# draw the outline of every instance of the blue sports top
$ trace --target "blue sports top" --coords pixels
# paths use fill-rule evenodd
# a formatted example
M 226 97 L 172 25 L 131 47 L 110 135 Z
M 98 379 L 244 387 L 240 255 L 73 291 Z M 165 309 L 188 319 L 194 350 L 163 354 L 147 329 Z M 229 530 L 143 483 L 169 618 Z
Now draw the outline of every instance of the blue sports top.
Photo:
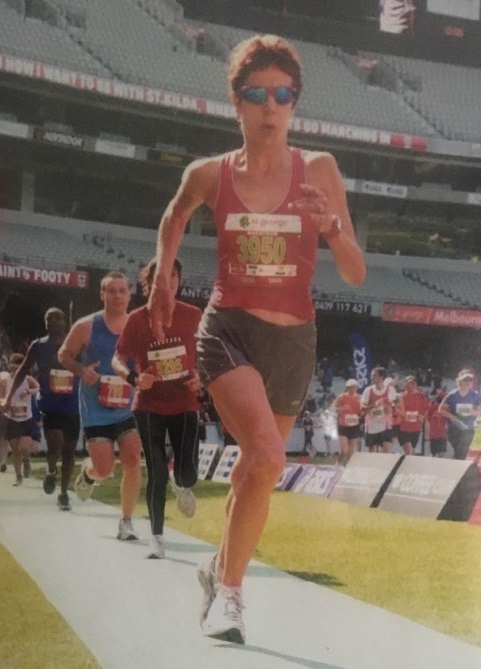
M 40 385 L 40 389 L 38 397 L 39 407 L 40 411 L 53 411 L 73 415 L 78 415 L 79 411 L 78 401 L 78 395 L 79 379 L 66 372 L 64 367 L 58 362 L 58 351 L 61 345 L 53 343 L 47 335 L 32 342 L 32 351 L 34 359 L 38 366 L 39 371 L 38 380 Z M 61 378 L 60 374 L 68 374 L 71 380 L 73 387 L 67 392 L 60 391 L 60 384 L 56 383 L 56 379 Z
M 462 421 L 470 429 L 474 427 L 475 416 L 471 415 L 471 410 L 479 407 L 481 402 L 479 393 L 475 389 L 470 389 L 464 396 L 459 393 L 458 389 L 449 392 L 444 401 L 448 405 L 450 412 Z
M 124 407 L 116 408 L 101 405 L 99 399 L 100 383 L 89 386 L 80 380 L 80 413 L 83 426 L 112 425 L 123 421 L 133 416 L 131 408 L 133 395 L 132 390 L 129 386 L 129 397 Z M 81 355 L 81 363 L 86 366 L 96 362 L 100 363 L 96 370 L 101 376 L 114 377 L 118 380 L 112 368 L 111 361 L 120 335 L 112 333 L 105 323 L 102 312 L 98 312 L 92 315 L 92 330 L 90 340 L 86 349 Z

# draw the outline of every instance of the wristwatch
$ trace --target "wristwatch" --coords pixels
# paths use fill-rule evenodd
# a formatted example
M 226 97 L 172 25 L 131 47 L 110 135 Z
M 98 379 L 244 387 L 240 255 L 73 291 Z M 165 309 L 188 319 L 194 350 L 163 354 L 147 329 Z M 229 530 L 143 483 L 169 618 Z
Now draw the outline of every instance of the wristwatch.
M 322 233 L 325 240 L 330 240 L 338 236 L 342 232 L 343 228 L 343 224 L 341 218 L 336 215 L 332 215 L 332 223 L 330 229 L 326 232 Z
M 137 384 L 138 374 L 135 370 L 130 370 L 130 371 L 126 378 L 126 382 L 133 387 L 136 387 Z

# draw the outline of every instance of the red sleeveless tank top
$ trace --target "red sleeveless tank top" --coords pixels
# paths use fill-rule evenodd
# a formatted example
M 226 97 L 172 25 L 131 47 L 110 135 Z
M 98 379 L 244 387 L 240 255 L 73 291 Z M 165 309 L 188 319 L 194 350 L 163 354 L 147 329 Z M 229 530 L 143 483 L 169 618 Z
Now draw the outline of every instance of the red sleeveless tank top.
M 318 232 L 309 215 L 293 214 L 288 208 L 288 203 L 303 196 L 300 185 L 305 182 L 305 166 L 299 149 L 291 149 L 292 159 L 292 173 L 290 187 L 282 203 L 272 213 L 257 213 L 249 210 L 236 193 L 232 174 L 235 152 L 225 154 L 221 163 L 218 194 L 214 214 L 218 238 L 218 274 L 209 303 L 216 307 L 261 308 L 290 314 L 304 320 L 313 320 L 314 312 L 311 294 L 311 284 L 316 262 L 318 242 Z

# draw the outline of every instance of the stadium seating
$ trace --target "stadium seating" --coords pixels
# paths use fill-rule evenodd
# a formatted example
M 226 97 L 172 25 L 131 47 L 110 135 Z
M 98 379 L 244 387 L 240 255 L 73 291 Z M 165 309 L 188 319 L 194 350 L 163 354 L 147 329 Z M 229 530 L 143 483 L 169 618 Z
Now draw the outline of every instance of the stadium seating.
M 0 0 L 0 52 L 86 72 L 226 102 L 225 63 L 221 58 L 198 52 L 196 35 L 208 34 L 228 50 L 241 39 L 253 34 L 247 30 L 184 19 L 181 6 L 174 0 L 47 0 L 58 12 L 57 26 L 35 18 L 24 18 L 7 5 L 6 0 Z M 481 72 L 473 68 L 434 63 L 391 55 L 369 54 L 391 73 L 394 84 L 389 90 L 381 85 L 370 83 L 355 66 L 355 59 L 340 48 L 298 41 L 294 41 L 301 55 L 309 88 L 300 99 L 298 113 L 302 116 L 336 122 L 427 136 L 439 134 L 449 139 L 479 141 L 481 134 Z
M 405 267 L 392 265 L 387 258 L 382 266 L 368 262 L 368 270 L 366 280 L 361 286 L 353 288 L 344 283 L 337 273 L 333 261 L 328 257 L 322 259 L 322 255 L 316 266 L 314 286 L 317 293 L 330 299 L 376 302 L 389 301 L 406 304 L 421 304 L 430 306 L 459 307 L 464 306 L 453 295 L 436 290 L 436 286 L 431 286 L 412 279 Z M 477 284 L 473 284 L 468 294 L 474 299 Z M 408 265 L 410 258 L 403 261 Z M 445 279 L 449 284 L 449 278 Z
M 65 30 L 46 23 L 36 18 L 23 17 L 5 4 L 4 0 L 0 0 L 0 52 L 19 57 L 43 62 L 52 65 L 102 76 L 111 76 L 111 72 L 85 50 L 73 41 Z
M 139 268 L 147 263 L 154 254 L 156 234 L 155 230 L 144 230 L 141 237 L 137 229 L 77 220 L 69 227 L 67 219 L 57 219 L 57 228 L 45 227 L 45 217 L 30 215 L 30 223 L 2 222 L 2 245 L 0 260 L 4 262 L 14 261 L 27 264 L 55 267 L 77 267 L 124 271 L 134 283 L 137 279 Z M 395 264 L 390 256 L 368 255 L 368 273 L 364 285 L 354 288 L 341 281 L 329 252 L 320 250 L 314 278 L 314 295 L 321 299 L 351 300 L 369 303 L 392 301 L 400 303 L 463 308 L 481 308 L 481 278 L 477 272 L 457 270 L 444 271 L 423 267 L 423 263 L 411 258 L 396 258 Z M 187 234 L 178 254 L 184 266 L 184 282 L 191 287 L 206 289 L 212 287 L 216 271 L 216 242 L 214 238 Z M 471 265 L 466 262 L 466 267 L 471 270 Z
M 477 69 L 418 60 L 398 56 L 384 55 L 379 57 L 388 64 L 397 73 L 404 85 L 399 89 L 405 100 L 439 130 L 447 139 L 479 141 L 481 134 L 481 71 Z

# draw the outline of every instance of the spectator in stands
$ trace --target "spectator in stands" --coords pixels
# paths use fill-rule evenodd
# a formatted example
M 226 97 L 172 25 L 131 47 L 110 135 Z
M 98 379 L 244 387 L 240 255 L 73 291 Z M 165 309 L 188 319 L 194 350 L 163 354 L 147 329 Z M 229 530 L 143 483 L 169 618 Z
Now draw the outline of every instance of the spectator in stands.
M 316 336 L 310 286 L 314 270 L 319 234 L 328 242 L 340 275 L 348 284 L 359 285 L 365 278 L 365 263 L 356 239 L 348 210 L 342 178 L 332 155 L 288 147 L 287 133 L 302 86 L 299 58 L 290 44 L 277 36 L 256 36 L 239 44 L 232 53 L 229 76 L 230 93 L 243 136 L 243 148 L 222 155 L 193 162 L 185 171 L 179 190 L 165 211 L 159 230 L 157 271 L 149 302 L 153 330 L 162 341 L 170 324 L 174 302 L 169 291 L 169 277 L 187 222 L 194 211 L 204 203 L 213 210 L 219 241 L 219 263 L 218 278 L 198 332 L 198 355 L 201 380 L 211 395 L 221 419 L 240 447 L 241 453 L 232 472 L 232 486 L 228 496 L 224 536 L 218 555 L 197 572 L 205 595 L 201 618 L 205 635 L 244 644 L 245 632 L 242 616 L 242 582 L 251 557 L 260 538 L 267 519 L 271 492 L 284 469 L 285 443 L 304 400 L 315 366 Z
M 301 420 L 301 426 L 304 430 L 304 446 L 302 454 L 306 455 L 310 455 L 312 457 L 316 454 L 316 450 L 313 443 L 314 431 L 314 424 L 311 412 L 307 410 L 303 412 Z
M 136 389 L 133 408 L 142 443 L 147 470 L 146 498 L 152 532 L 151 545 L 147 557 L 161 559 L 165 557 L 164 523 L 167 485 L 169 481 L 169 459 L 166 447 L 166 436 L 168 432 L 174 455 L 173 479 L 172 483 L 180 511 L 188 518 L 195 514 L 196 500 L 191 488 L 197 481 L 198 447 L 198 401 L 197 396 L 200 386 L 199 378 L 195 369 L 196 357 L 195 335 L 202 312 L 198 307 L 175 300 L 172 324 L 166 331 L 166 340 L 162 343 L 156 340 L 149 325 L 147 306 L 142 306 L 130 313 L 117 343 L 112 365 L 115 372 Z M 176 258 L 172 271 L 170 283 L 171 294 L 175 298 L 181 281 L 182 265 Z M 150 292 L 156 264 L 153 259 L 141 273 L 141 284 Z M 135 369 L 130 369 L 129 360 L 134 360 Z
M 358 447 L 361 434 L 361 422 L 362 418 L 361 401 L 361 397 L 358 391 L 358 383 L 356 379 L 352 378 L 346 381 L 345 390 L 336 397 L 329 410 L 337 413 L 337 418 L 340 452 L 338 464 L 344 467 Z
M 462 369 L 456 378 L 457 388 L 448 393 L 439 406 L 439 412 L 449 420 L 448 431 L 448 439 L 454 450 L 454 459 L 465 460 L 474 436 L 474 420 L 481 415 L 481 401 L 479 392 L 473 389 L 474 375 L 469 369 Z
M 393 406 L 397 399 L 397 395 L 393 385 L 389 383 L 385 384 L 386 375 L 386 371 L 384 367 L 379 366 L 374 368 L 371 373 L 372 384 L 366 387 L 363 392 L 361 399 L 361 404 L 362 410 L 365 415 L 365 436 L 366 446 L 370 452 L 376 452 L 380 447 L 385 454 L 391 452 L 392 448 L 392 414 Z
M 404 390 L 401 395 L 401 418 L 399 440 L 401 446 L 406 455 L 412 455 L 420 438 L 429 403 L 425 394 L 419 390 L 415 377 L 409 374 L 405 379 L 405 385 Z
M 104 480 L 110 476 L 115 466 L 114 443 L 118 443 L 120 460 L 123 470 L 121 486 L 121 515 L 117 539 L 122 540 L 139 539 L 132 525 L 132 517 L 140 490 L 141 478 L 140 458 L 141 454 L 141 444 L 134 417 L 131 410 L 132 396 L 132 387 L 115 375 L 111 363 L 119 336 L 127 320 L 127 311 L 130 299 L 129 285 L 126 276 L 119 272 L 110 272 L 101 279 L 100 297 L 103 303 L 103 310 L 80 318 L 71 328 L 59 351 L 58 357 L 61 364 L 79 378 L 80 413 L 86 444 L 90 457 L 85 460 L 75 483 L 76 494 L 83 502 L 91 496 L 94 482 Z
M 4 410 L 7 421 L 6 428 L 6 436 L 12 451 L 12 458 L 15 474 L 14 486 L 19 486 L 23 483 L 22 465 L 25 459 L 28 459 L 33 450 L 33 436 L 35 432 L 35 426 L 32 409 L 32 397 L 39 392 L 39 385 L 33 376 L 25 375 L 22 381 L 17 387 L 13 393 L 10 392 L 16 371 L 24 360 L 24 355 L 14 352 L 9 358 L 9 377 L 3 381 L 4 386 L 0 394 L 6 397 Z
M 62 465 L 60 493 L 57 501 L 61 510 L 70 510 L 68 490 L 75 463 L 75 451 L 79 437 L 80 429 L 78 398 L 78 381 L 71 372 L 63 368 L 58 361 L 58 351 L 66 336 L 68 329 L 67 317 L 61 309 L 53 307 L 47 310 L 44 317 L 47 334 L 33 341 L 28 350 L 25 358 L 16 373 L 10 393 L 14 393 L 28 373 L 32 373 L 34 367 L 38 368 L 38 377 L 40 389 L 38 406 L 42 416 L 43 429 L 47 446 L 47 471 L 43 484 L 44 492 L 51 495 L 55 490 L 58 471 L 57 464 L 61 458 Z

